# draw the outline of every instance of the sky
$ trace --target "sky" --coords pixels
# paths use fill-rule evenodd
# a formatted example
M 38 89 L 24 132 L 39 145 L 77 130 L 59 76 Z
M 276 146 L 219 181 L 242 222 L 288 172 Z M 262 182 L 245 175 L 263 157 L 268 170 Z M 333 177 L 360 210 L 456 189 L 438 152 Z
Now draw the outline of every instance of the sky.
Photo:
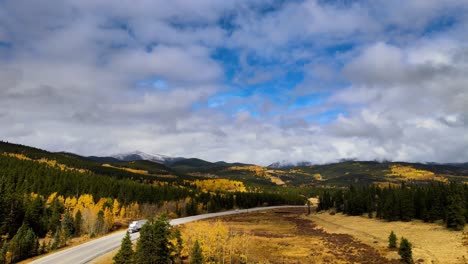
M 253 163 L 265 165 L 278 161 L 307 161 L 318 164 L 344 159 L 431 162 L 468 162 L 468 0 L 306 0 L 302 1 L 250 0 L 174 0 L 170 1 L 148 0 L 0 0 L 0 140 L 33 146 L 53 151 L 66 151 L 84 155 L 108 155 L 137 150 L 156 154 Z

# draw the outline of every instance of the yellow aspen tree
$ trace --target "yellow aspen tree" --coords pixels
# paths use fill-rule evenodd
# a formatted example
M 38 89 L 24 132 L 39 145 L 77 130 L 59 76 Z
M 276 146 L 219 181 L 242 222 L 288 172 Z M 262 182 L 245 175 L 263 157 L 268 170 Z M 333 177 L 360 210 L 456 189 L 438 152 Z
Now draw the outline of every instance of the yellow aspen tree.
M 73 212 L 77 204 L 77 200 L 76 197 L 67 197 L 64 202 L 64 205 L 66 209 L 68 209 Z
M 57 192 L 53 192 L 55 193 L 50 194 L 46 202 L 46 204 L 51 204 L 53 202 L 57 195 Z
M 92 195 L 88 194 L 82 194 L 84 195 L 80 195 L 79 199 L 78 197 L 77 205 L 79 208 L 80 209 L 90 208 L 94 207 L 94 199 Z
M 116 218 L 120 216 L 120 204 L 117 199 L 114 199 L 113 201 L 112 212 L 114 216 L 115 218 L 116 216 Z
M 111 230 L 114 224 L 114 215 L 110 208 L 106 207 L 104 211 L 105 230 L 107 232 L 109 230 Z
M 126 210 L 124 206 L 122 206 L 120 210 L 119 218 L 122 219 L 124 219 L 126 216 Z

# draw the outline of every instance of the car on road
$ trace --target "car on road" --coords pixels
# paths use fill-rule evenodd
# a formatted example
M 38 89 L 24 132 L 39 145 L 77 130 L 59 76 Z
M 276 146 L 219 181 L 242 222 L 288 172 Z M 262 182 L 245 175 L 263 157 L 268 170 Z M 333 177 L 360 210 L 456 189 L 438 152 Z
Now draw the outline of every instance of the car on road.
M 137 220 L 139 221 L 134 221 L 129 225 L 128 230 L 131 234 L 132 233 L 140 231 L 140 230 L 147 221 L 148 220 Z

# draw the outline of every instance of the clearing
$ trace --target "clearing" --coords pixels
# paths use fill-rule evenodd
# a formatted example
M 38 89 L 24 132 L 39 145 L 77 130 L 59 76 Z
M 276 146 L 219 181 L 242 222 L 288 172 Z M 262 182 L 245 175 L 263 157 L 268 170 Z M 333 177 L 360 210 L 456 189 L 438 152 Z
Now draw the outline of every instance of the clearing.
M 372 219 L 362 216 L 348 216 L 341 214 L 332 215 L 326 211 L 320 213 L 312 214 L 307 217 L 328 232 L 348 234 L 377 249 L 388 258 L 398 258 L 396 251 L 388 251 L 387 247 L 389 234 L 393 230 L 399 239 L 403 236 L 407 238 L 413 245 L 413 258 L 416 263 L 468 263 L 468 233 L 461 231 L 453 231 L 446 229 L 444 225 L 432 223 L 425 223 L 418 220 L 414 220 L 410 222 L 389 222 L 377 219 Z

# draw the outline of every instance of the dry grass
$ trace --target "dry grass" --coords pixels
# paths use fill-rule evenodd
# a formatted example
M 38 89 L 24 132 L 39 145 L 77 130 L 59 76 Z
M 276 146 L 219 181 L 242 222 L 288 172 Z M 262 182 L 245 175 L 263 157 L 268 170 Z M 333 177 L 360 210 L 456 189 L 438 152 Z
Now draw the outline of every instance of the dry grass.
M 389 258 L 399 258 L 396 252 L 387 250 L 388 240 L 388 236 L 393 229 L 399 239 L 402 236 L 408 238 L 413 245 L 413 257 L 415 261 L 421 261 L 421 263 L 467 263 L 468 253 L 468 244 L 463 244 L 464 240 L 468 242 L 468 234 L 463 232 L 450 231 L 441 225 L 435 224 L 424 223 L 420 221 L 404 222 L 389 222 L 357 216 L 346 216 L 341 214 L 331 215 L 325 212 L 312 215 L 308 218 L 322 227 L 328 232 L 349 234 L 365 243 L 373 246 Z
M 290 209 L 278 211 L 269 211 L 221 217 L 217 219 L 222 221 L 233 232 L 243 233 L 248 234 L 248 250 L 245 254 L 249 263 L 390 263 L 392 262 L 380 255 L 378 251 L 348 235 L 336 234 L 331 234 L 324 231 L 312 222 L 303 217 L 304 209 Z M 184 228 L 190 229 L 192 224 L 187 224 Z
M 399 263 L 397 252 L 388 250 L 387 245 L 387 237 L 392 229 L 399 237 L 403 236 L 409 239 L 413 244 L 413 255 L 416 263 L 467 263 L 465 259 L 468 255 L 468 233 L 450 231 L 441 225 L 423 223 L 419 221 L 407 222 L 388 222 L 362 217 L 345 216 L 340 214 L 332 215 L 328 213 L 321 213 L 304 216 L 304 209 L 290 209 L 278 211 L 269 211 L 227 216 L 215 219 L 205 220 L 210 223 L 221 220 L 231 231 L 245 233 L 249 236 L 246 252 L 248 263 Z M 91 263 L 98 264 L 112 264 L 112 258 L 117 251 L 105 254 Z M 188 223 L 181 228 L 190 229 L 193 224 Z

